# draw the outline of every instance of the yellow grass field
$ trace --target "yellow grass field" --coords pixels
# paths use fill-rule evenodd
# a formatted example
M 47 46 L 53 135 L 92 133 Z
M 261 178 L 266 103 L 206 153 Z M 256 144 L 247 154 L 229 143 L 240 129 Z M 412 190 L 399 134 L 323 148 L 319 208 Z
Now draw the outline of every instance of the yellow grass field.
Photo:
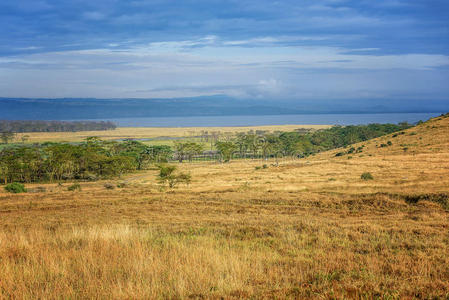
M 322 153 L 305 159 L 282 160 L 277 167 L 273 161 L 251 160 L 222 164 L 213 162 L 176 164 L 180 170 L 192 174 L 192 184 L 172 190 L 162 190 L 156 180 L 156 169 L 138 172 L 117 180 L 96 182 L 81 182 L 82 191 L 67 192 L 69 184 L 31 184 L 26 186 L 35 193 L 9 194 L 0 189 L 0 299 L 51 299 L 55 298 L 176 299 L 306 298 L 325 299 L 449 299 L 449 118 L 436 118 L 395 137 L 390 135 L 356 145 L 365 145 L 363 153 L 334 157 L 341 149 Z M 136 130 L 109 136 L 114 138 L 132 135 L 136 137 L 174 136 L 190 130 L 181 129 L 117 129 Z M 47 136 L 37 133 L 34 141 L 51 140 L 80 140 L 84 133 Z M 370 172 L 375 179 L 366 181 L 359 178 L 363 172 Z M 126 186 L 110 190 L 103 186 L 107 182 Z M 393 143 L 388 147 L 379 147 L 388 141 Z M 45 187 L 46 191 L 38 191 L 37 186 Z M 268 167 L 256 169 L 264 164 Z
M 296 129 L 312 129 L 314 130 L 332 127 L 328 125 L 272 125 L 270 126 L 229 127 L 178 127 L 168 128 L 146 127 L 119 127 L 115 130 L 103 131 L 60 132 L 21 133 L 17 134 L 17 140 L 20 141 L 21 137 L 25 135 L 29 137 L 27 142 L 41 142 L 50 141 L 59 142 L 63 141 L 72 142 L 78 142 L 92 136 L 98 137 L 104 140 L 112 140 L 129 138 L 138 139 L 161 137 L 187 137 L 200 135 L 202 131 L 226 133 L 232 133 L 247 132 L 251 130 L 262 130 L 274 132 L 275 131 L 293 131 Z

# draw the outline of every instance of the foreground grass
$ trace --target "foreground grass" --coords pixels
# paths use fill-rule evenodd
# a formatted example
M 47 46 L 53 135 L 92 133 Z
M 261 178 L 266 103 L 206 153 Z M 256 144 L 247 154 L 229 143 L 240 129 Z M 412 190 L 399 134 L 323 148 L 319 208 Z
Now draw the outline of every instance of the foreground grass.
M 13 195 L 0 192 L 0 298 L 318 298 L 401 298 L 444 299 L 449 297 L 449 211 L 445 205 L 449 191 L 449 118 L 429 123 L 397 137 L 387 136 L 365 144 L 363 152 L 351 157 L 333 157 L 338 150 L 318 155 L 305 160 L 281 161 L 279 168 L 262 161 L 239 161 L 228 164 L 205 163 L 180 165 L 181 170 L 193 174 L 192 185 L 173 191 L 161 191 L 155 180 L 156 171 L 146 171 L 125 177 L 126 187 L 106 190 L 103 182 L 81 183 L 82 192 L 67 192 L 67 185 L 46 184 L 46 192 Z M 375 180 L 365 181 L 359 178 L 363 172 L 371 172 Z M 376 146 L 389 140 L 393 141 L 392 146 L 381 148 Z M 256 170 L 262 164 L 268 164 L 269 168 Z

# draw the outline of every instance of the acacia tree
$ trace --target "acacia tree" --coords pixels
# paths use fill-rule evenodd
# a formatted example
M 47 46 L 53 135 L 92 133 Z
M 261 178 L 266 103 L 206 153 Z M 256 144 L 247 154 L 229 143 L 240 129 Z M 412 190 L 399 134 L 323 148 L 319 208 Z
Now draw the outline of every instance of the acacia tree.
M 158 181 L 163 185 L 164 185 L 168 184 L 169 188 L 175 188 L 177 184 L 181 183 L 185 183 L 186 185 L 190 184 L 191 180 L 191 176 L 190 174 L 182 173 L 175 173 L 176 169 L 177 169 L 176 166 L 170 165 L 160 165 L 158 166 L 159 170 L 159 173 L 157 177 Z
M 233 153 L 238 149 L 237 145 L 230 141 L 223 142 L 217 141 L 215 144 L 216 149 L 218 150 L 223 158 L 224 162 L 229 162 L 232 158 Z
M 194 155 L 199 154 L 203 151 L 203 145 L 193 142 L 183 142 L 177 141 L 174 146 L 177 156 L 179 162 L 182 163 L 185 158 L 187 158 L 191 161 Z

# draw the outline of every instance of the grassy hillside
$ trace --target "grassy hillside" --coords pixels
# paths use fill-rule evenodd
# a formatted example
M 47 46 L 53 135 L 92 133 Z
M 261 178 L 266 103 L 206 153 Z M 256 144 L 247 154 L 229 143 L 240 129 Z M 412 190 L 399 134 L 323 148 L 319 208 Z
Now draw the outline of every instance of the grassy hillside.
M 449 297 L 449 175 L 449 117 L 433 119 L 401 134 L 386 136 L 355 145 L 352 152 L 350 147 L 317 154 L 306 159 L 281 161 L 277 167 L 273 161 L 250 160 L 227 163 L 188 163 L 178 165 L 179 169 L 192 175 L 192 184 L 173 190 L 161 190 L 155 179 L 157 170 L 143 171 L 111 183 L 121 183 L 122 188 L 106 189 L 103 182 L 83 182 L 79 192 L 67 192 L 68 184 L 26 185 L 32 193 L 12 195 L 0 190 L 0 298 L 189 298 L 274 298 L 445 298 Z M 367 171 L 373 176 L 373 180 L 362 180 L 361 175 Z

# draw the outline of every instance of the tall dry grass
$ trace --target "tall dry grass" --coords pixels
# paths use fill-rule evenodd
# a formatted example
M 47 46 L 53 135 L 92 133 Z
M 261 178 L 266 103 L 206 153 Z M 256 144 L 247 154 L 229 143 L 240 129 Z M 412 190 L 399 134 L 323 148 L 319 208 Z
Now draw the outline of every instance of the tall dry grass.
M 389 136 L 365 143 L 365 151 L 350 158 L 334 156 L 337 151 L 325 153 L 303 160 L 283 160 L 278 168 L 265 161 L 239 161 L 228 164 L 204 163 L 178 165 L 181 170 L 192 174 L 193 181 L 190 187 L 161 191 L 155 180 L 156 171 L 144 171 L 122 179 L 127 183 L 125 188 L 105 189 L 102 182 L 82 182 L 82 192 L 67 192 L 66 185 L 47 184 L 45 192 L 12 195 L 0 190 L 0 298 L 26 299 L 81 298 L 363 298 L 445 299 L 449 297 L 449 213 L 442 202 L 449 193 L 449 119 L 433 121 L 395 138 Z M 374 180 L 364 181 L 359 178 L 363 172 L 373 173 Z M 404 201 L 411 195 L 420 196 L 417 203 Z M 392 139 L 392 146 L 384 148 L 375 146 Z M 266 169 L 254 169 L 265 163 L 270 166 Z

